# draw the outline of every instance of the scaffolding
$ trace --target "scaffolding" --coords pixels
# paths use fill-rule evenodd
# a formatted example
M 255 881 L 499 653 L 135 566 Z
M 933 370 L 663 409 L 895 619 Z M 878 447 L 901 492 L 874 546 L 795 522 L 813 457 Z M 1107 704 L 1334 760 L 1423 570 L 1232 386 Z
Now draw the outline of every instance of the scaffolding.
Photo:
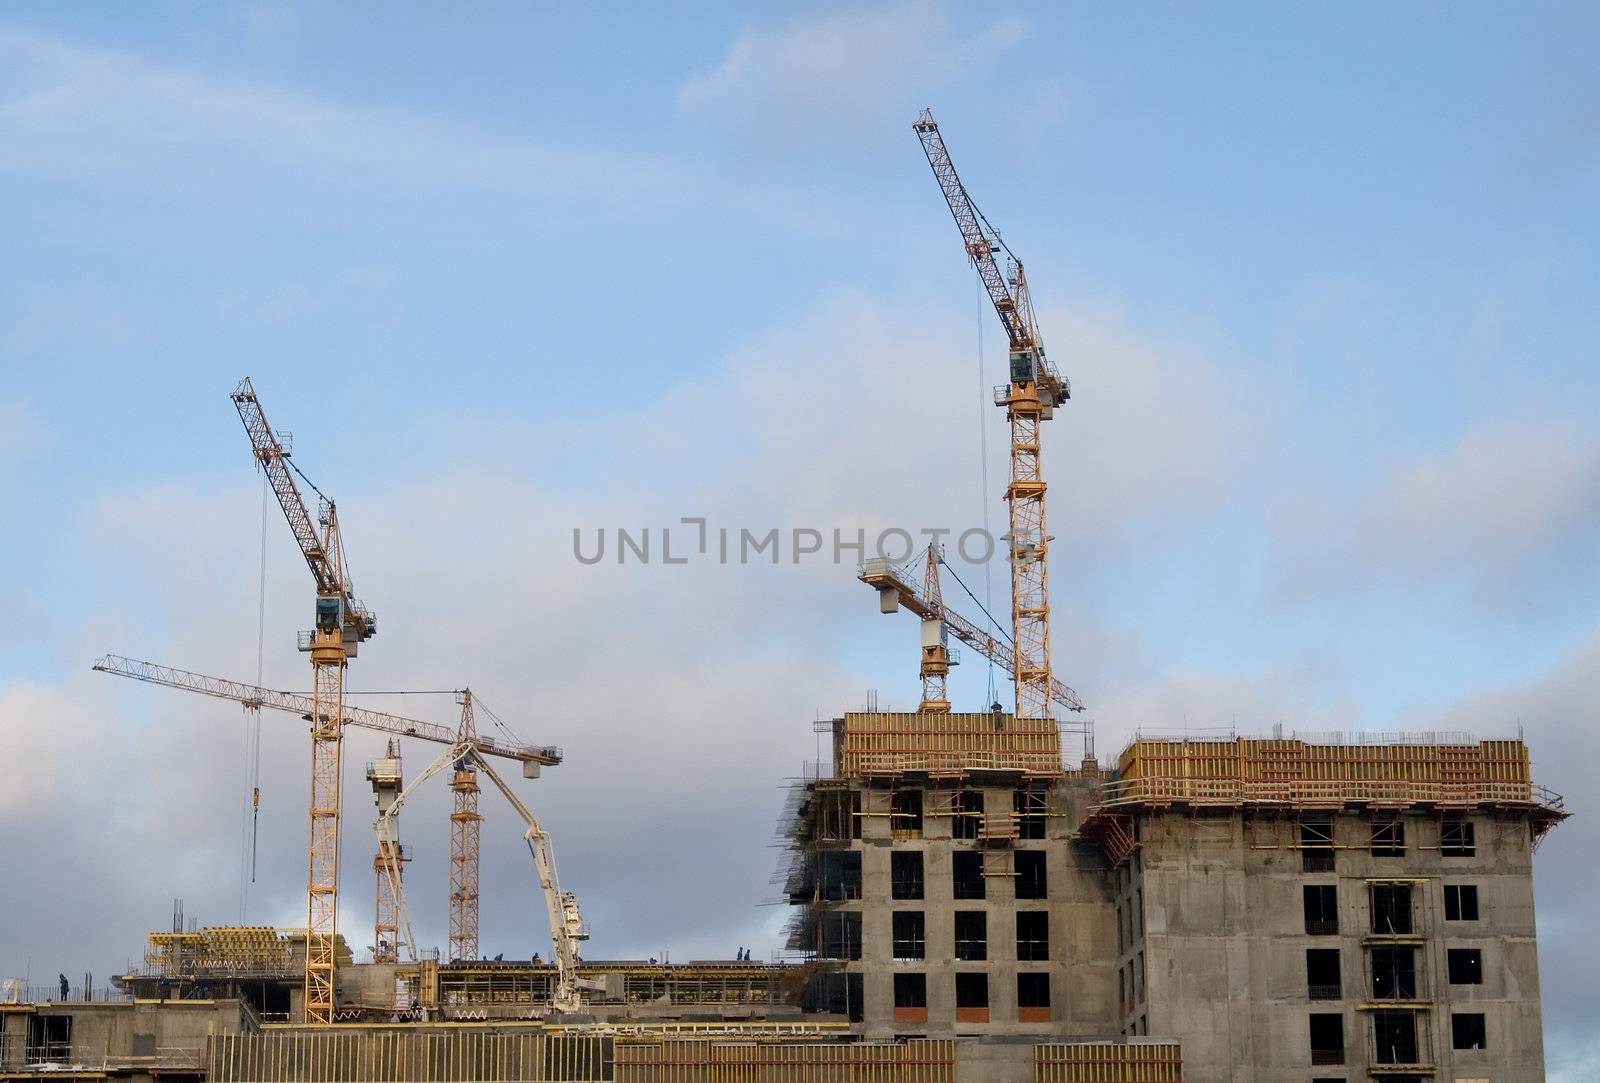
M 295 973 L 294 950 L 296 939 L 303 942 L 304 930 L 282 930 L 265 926 L 217 926 L 186 932 L 153 932 L 149 934 L 145 963 L 150 972 L 168 977 L 251 974 L 281 975 Z
M 794 985 L 803 984 L 809 972 L 800 966 L 748 962 L 711 962 L 676 964 L 657 964 L 639 961 L 580 964 L 576 974 L 604 988 L 591 991 L 588 998 L 594 1004 L 701 1004 L 749 1008 L 782 1006 L 792 1001 Z M 509 962 L 443 966 L 438 969 L 438 1004 L 447 1010 L 495 1005 L 547 1008 L 557 972 L 553 965 Z

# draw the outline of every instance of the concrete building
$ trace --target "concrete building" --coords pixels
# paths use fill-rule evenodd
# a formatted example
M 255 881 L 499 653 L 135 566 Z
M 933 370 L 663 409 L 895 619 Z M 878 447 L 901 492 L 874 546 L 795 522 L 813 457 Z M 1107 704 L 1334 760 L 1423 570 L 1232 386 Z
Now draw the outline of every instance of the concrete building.
M 790 944 L 823 964 L 809 994 L 817 1007 L 845 1013 L 862 1036 L 1176 1040 L 1188 1079 L 1258 1081 L 1543 1079 L 1543 1063 L 1531 875 L 1533 850 L 1545 831 L 1565 817 L 1560 798 L 1533 785 L 1521 742 L 1392 737 L 1373 742 L 1138 740 L 1111 772 L 1063 768 L 1054 724 L 986 714 L 850 714 L 832 724 L 832 768 L 797 784 L 786 816 L 792 849 L 786 888 L 797 909 Z
M 204 1079 L 207 1044 L 213 1037 L 246 1033 L 252 1028 L 248 1008 L 235 1000 L 197 999 L 168 1003 L 102 999 L 97 1001 L 48 1001 L 40 1003 L 0 1003 L 0 1079 L 125 1079 L 141 1083 L 162 1079 L 183 1081 Z

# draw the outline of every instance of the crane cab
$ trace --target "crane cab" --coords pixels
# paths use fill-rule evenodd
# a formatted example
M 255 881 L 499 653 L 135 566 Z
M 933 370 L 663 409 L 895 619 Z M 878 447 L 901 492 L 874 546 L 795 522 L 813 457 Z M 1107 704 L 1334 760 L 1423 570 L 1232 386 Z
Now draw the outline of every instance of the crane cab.
M 328 634 L 340 628 L 343 624 L 343 599 L 338 597 L 318 597 L 316 601 L 315 625 L 318 630 Z

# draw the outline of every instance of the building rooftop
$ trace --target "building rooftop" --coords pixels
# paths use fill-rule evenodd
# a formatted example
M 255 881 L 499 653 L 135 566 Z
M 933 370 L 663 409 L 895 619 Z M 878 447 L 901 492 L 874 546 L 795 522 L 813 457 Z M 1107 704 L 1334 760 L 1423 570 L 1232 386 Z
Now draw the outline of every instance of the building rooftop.
M 1357 735 L 1349 740 L 1309 742 L 1295 738 L 1138 738 L 1122 752 L 1115 779 L 1103 785 L 1081 833 L 1102 841 L 1114 856 L 1126 853 L 1130 845 L 1120 820 L 1135 810 L 1177 806 L 1248 807 L 1287 810 L 1339 809 L 1350 806 L 1447 811 L 1494 809 L 1528 815 L 1536 840 L 1568 815 L 1561 796 L 1532 782 L 1527 746 L 1520 740 L 1473 741 L 1460 735 L 1441 741 L 1392 734 L 1377 740 Z

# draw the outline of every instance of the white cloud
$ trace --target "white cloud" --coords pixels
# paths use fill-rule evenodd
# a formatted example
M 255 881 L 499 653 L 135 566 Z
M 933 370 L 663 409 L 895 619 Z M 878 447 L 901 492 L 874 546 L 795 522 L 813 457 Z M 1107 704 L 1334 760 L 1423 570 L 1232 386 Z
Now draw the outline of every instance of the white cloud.
M 308 179 L 386 190 L 398 186 L 459 186 L 532 194 L 601 194 L 613 205 L 626 195 L 680 191 L 686 178 L 652 159 L 626 152 L 551 147 L 473 129 L 452 121 L 395 109 L 328 102 L 298 91 L 157 65 L 129 54 L 79 46 L 12 31 L 0 31 L 0 68 L 9 72 L 0 94 L 0 168 L 122 175 L 178 186 L 207 181 L 220 168 L 235 166 L 285 171 L 302 183 Z
M 1582 424 L 1557 416 L 1523 416 L 1488 423 L 1467 431 L 1444 451 L 1418 456 L 1392 466 L 1368 499 L 1351 511 L 1330 506 L 1312 489 L 1298 495 L 1291 525 L 1285 528 L 1299 589 L 1319 588 L 1330 579 L 1375 587 L 1391 582 L 1442 585 L 1461 590 L 1474 605 L 1492 612 L 1532 612 L 1569 595 L 1573 576 L 1582 575 L 1600 533 L 1600 444 Z
M 1482 561 L 1517 564 L 1576 532 L 1600 529 L 1600 447 L 1584 426 L 1546 418 L 1496 424 L 1470 432 L 1444 454 L 1425 457 L 1396 470 L 1373 531 L 1394 540 L 1408 559 L 1420 566 L 1442 563 L 1453 566 Z
M 885 122 L 910 122 L 910 110 L 928 104 L 927 96 L 977 72 L 1024 37 L 1025 26 L 1009 16 L 971 34 L 952 24 L 941 5 L 905 3 L 887 8 L 850 10 L 800 18 L 778 28 L 745 30 L 737 38 L 715 70 L 688 78 L 679 90 L 678 103 L 683 113 L 711 115 L 776 144 L 828 142 L 880 129 Z
M 1521 726 L 1529 743 L 1535 781 L 1565 796 L 1575 818 L 1555 828 L 1542 844 L 1534 862 L 1540 944 L 1540 988 L 1552 1079 L 1588 1079 L 1582 1066 L 1600 1062 L 1600 1038 L 1595 1031 L 1590 1007 L 1600 993 L 1600 950 L 1592 935 L 1593 871 L 1600 863 L 1600 839 L 1586 821 L 1594 764 L 1600 761 L 1600 733 L 1593 721 L 1600 716 L 1600 689 L 1594 677 L 1600 670 L 1600 635 L 1593 635 L 1540 677 L 1475 695 L 1439 710 L 1432 728 L 1469 731 L 1485 736 L 1508 734 Z
M 1257 390 L 1230 373 L 1230 360 L 1211 351 L 1149 340 L 1125 325 L 1117 316 L 1098 311 L 1049 306 L 1041 313 L 1056 364 L 1072 382 L 1074 398 L 1055 414 L 1044 455 L 1061 517 L 1063 542 L 1070 545 L 1086 535 L 1123 539 L 1125 530 L 1144 525 L 1148 510 L 1161 508 L 1170 533 L 1191 507 L 1212 505 L 1236 490 L 1237 471 L 1271 436 L 1278 416 Z
M 1328 676 L 1311 671 L 1270 671 L 1245 675 L 1211 673 L 1179 668 L 1163 674 L 1153 683 L 1123 687 L 1093 711 L 1101 722 L 1099 749 L 1102 761 L 1110 763 L 1136 732 L 1157 736 L 1190 733 L 1200 736 L 1252 735 L 1268 733 L 1279 722 L 1286 732 L 1317 733 L 1360 729 L 1357 704 L 1335 696 L 1331 703 Z

